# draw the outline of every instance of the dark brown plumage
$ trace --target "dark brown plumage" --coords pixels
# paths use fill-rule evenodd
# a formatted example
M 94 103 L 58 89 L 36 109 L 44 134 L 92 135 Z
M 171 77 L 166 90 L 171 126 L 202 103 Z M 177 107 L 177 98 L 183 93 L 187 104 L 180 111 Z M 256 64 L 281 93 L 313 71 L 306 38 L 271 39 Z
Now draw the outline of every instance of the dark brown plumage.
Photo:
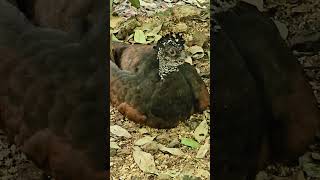
M 183 64 L 178 67 L 179 71 L 170 73 L 162 80 L 159 75 L 159 63 L 155 49 L 150 45 L 128 45 L 120 43 L 113 43 L 112 46 L 114 59 L 110 64 L 110 74 L 111 78 L 110 85 L 110 93 L 111 103 L 118 108 L 119 111 L 127 116 L 131 120 L 136 122 L 143 123 L 156 128 L 171 128 L 176 126 L 180 120 L 184 120 L 193 113 L 205 110 L 209 104 L 209 95 L 205 85 L 201 78 L 197 73 L 193 66 L 187 64 Z

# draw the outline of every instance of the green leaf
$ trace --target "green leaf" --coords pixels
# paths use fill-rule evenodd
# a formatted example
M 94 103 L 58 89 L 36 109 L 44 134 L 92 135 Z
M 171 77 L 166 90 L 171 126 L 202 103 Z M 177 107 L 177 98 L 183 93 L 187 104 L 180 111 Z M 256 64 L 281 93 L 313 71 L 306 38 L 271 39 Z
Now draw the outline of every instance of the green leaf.
M 146 42 L 146 38 L 143 31 L 141 30 L 135 30 L 134 39 L 134 41 L 138 43 L 145 44 Z
M 181 144 L 194 148 L 197 148 L 201 145 L 199 143 L 192 139 L 186 138 L 182 138 L 181 140 Z
M 132 5 L 133 6 L 137 8 L 140 8 L 140 1 L 138 0 L 129 0 Z

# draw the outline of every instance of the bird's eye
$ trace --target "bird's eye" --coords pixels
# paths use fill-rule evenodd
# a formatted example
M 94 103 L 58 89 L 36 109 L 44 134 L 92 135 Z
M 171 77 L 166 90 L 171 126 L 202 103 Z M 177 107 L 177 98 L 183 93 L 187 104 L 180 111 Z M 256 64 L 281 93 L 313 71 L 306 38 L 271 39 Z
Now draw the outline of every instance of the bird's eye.
M 175 56 L 176 55 L 176 51 L 174 49 L 170 49 L 168 52 L 170 56 Z

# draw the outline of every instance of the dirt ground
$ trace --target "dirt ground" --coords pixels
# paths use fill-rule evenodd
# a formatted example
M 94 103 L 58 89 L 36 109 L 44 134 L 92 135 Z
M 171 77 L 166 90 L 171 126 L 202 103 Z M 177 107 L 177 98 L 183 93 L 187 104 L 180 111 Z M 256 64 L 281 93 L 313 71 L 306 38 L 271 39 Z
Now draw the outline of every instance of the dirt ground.
M 110 142 L 112 145 L 110 151 L 111 179 L 192 179 L 209 179 L 210 175 L 210 154 L 209 149 L 210 145 L 209 140 L 210 113 L 209 108 L 201 114 L 196 114 L 191 117 L 185 122 L 179 124 L 176 128 L 165 130 L 154 129 L 129 121 L 118 112 L 115 108 L 110 105 L 111 113 L 111 126 L 123 128 L 130 136 L 124 137 L 111 132 L 111 138 Z M 210 84 L 210 72 L 209 53 L 210 45 L 209 38 L 210 30 L 209 13 L 208 8 L 202 8 L 194 4 L 183 1 L 149 1 L 142 1 L 140 9 L 136 9 L 127 5 L 127 1 L 121 1 L 114 4 L 113 10 L 114 20 L 111 20 L 114 34 L 117 39 L 127 42 L 136 42 L 135 38 L 130 38 L 130 33 L 134 34 L 132 29 L 138 30 L 141 29 L 147 34 L 153 32 L 161 25 L 159 31 L 155 37 L 167 34 L 169 32 L 182 32 L 184 38 L 188 47 L 193 47 L 198 49 L 198 53 L 194 54 L 191 61 L 203 79 L 209 90 Z M 206 131 L 203 141 L 199 142 L 199 147 L 193 148 L 183 144 L 183 139 L 187 138 L 193 140 L 195 139 L 194 132 L 200 129 L 204 124 Z M 196 155 L 205 148 L 204 156 L 199 157 Z M 153 171 L 149 170 L 148 167 L 152 167 Z M 134 16 L 135 14 L 137 18 L 129 18 Z M 143 156 L 149 157 L 143 160 Z M 149 33 L 148 27 L 152 30 Z M 130 28 L 131 24 L 136 24 Z M 163 150 L 163 146 L 168 149 Z
M 127 132 L 122 137 L 119 133 L 110 134 L 111 150 L 110 148 L 111 159 L 111 179 L 132 179 L 136 180 L 143 179 L 209 179 L 210 173 L 210 151 L 208 150 L 202 158 L 196 158 L 200 148 L 209 145 L 209 135 L 210 129 L 208 129 L 208 134 L 198 148 L 192 148 L 180 142 L 184 138 L 194 139 L 194 130 L 205 122 L 210 126 L 210 111 L 208 110 L 201 114 L 197 114 L 193 116 L 184 123 L 180 123 L 178 127 L 168 130 L 158 130 L 139 125 L 125 119 L 115 108 L 111 107 L 111 119 L 110 124 L 115 127 L 120 126 Z M 311 40 L 319 42 L 320 16 L 320 2 L 312 0 L 267 0 L 264 5 L 270 15 L 277 23 L 281 32 L 289 45 L 302 41 L 302 44 L 308 44 Z M 320 141 L 312 145 L 306 154 L 298 159 L 296 163 L 290 166 L 279 164 L 270 165 L 265 171 L 261 171 L 257 176 L 257 180 L 313 180 L 320 179 Z M 31 162 L 13 145 L 9 145 L 4 133 L 0 132 L 0 179 L 7 180 L 19 179 L 28 180 L 38 180 L 43 178 L 43 173 Z M 164 34 L 173 29 L 179 28 L 183 30 L 187 27 L 184 34 L 188 42 L 201 41 L 204 52 L 204 56 L 199 59 L 194 59 L 192 62 L 199 71 L 207 86 L 210 87 L 209 80 L 210 75 L 209 66 L 209 43 L 207 39 L 208 34 L 200 37 L 198 32 L 209 32 L 209 26 L 206 14 L 202 14 L 189 18 L 185 18 L 179 26 L 173 24 L 167 19 L 167 23 L 158 34 Z M 197 8 L 202 11 L 201 5 L 194 1 L 164 0 L 166 1 L 146 0 L 141 3 L 141 10 L 133 9 L 126 0 L 115 0 L 114 13 L 118 13 L 119 16 L 128 18 L 134 15 L 144 16 L 140 21 L 145 18 L 152 17 L 157 11 L 161 12 L 175 5 L 190 5 Z M 310 50 L 300 49 L 294 51 L 304 69 L 309 82 L 313 89 L 316 99 L 320 104 L 320 48 Z M 140 159 L 140 164 L 135 157 L 138 150 L 152 155 L 143 154 L 154 162 L 150 162 L 145 159 Z M 156 172 L 148 173 L 149 170 L 144 167 L 143 164 L 154 164 Z M 318 45 L 311 42 L 313 47 Z M 161 145 L 171 149 L 164 149 Z

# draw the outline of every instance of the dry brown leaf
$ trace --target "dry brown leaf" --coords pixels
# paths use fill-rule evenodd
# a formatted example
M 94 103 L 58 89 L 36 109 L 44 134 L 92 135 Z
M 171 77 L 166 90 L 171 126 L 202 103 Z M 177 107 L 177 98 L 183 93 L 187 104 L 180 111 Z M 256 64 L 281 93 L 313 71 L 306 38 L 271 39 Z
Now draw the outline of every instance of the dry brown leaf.
M 145 137 L 138 139 L 134 144 L 134 145 L 139 146 L 140 146 L 144 145 L 153 141 L 156 136 L 145 136 Z
M 119 26 L 119 24 L 125 20 L 123 17 L 115 16 L 111 16 L 110 19 L 110 26 L 111 28 L 115 28 Z
M 110 148 L 113 149 L 120 149 L 120 148 L 117 144 L 116 142 L 110 142 Z
M 154 160 L 154 157 L 149 153 L 144 152 L 139 150 L 135 150 L 134 152 L 133 150 L 133 156 L 134 160 L 138 166 L 143 172 L 148 173 L 156 173 L 157 171 Z
M 274 20 L 274 22 L 278 29 L 281 36 L 284 40 L 287 39 L 288 35 L 288 30 L 287 26 L 283 23 L 277 20 Z
M 193 134 L 194 134 L 195 139 L 200 143 L 204 140 L 205 140 L 208 134 L 209 128 L 209 127 L 206 120 L 203 120 L 195 130 Z
M 197 153 L 196 158 L 197 158 L 201 159 L 205 157 L 206 153 L 208 152 L 210 148 L 210 144 L 209 141 L 210 137 L 208 137 L 205 142 L 205 144 L 200 147 Z
M 130 133 L 125 129 L 117 125 L 112 125 L 114 126 L 110 126 L 110 132 L 115 135 L 118 136 L 122 137 L 121 136 L 128 138 L 131 138 L 132 137 Z
M 195 45 L 197 46 L 193 46 L 187 49 L 187 51 L 189 51 L 191 53 L 193 58 L 198 59 L 202 58 L 204 55 L 204 51 L 202 47 Z
M 159 150 L 164 151 L 177 156 L 182 156 L 184 154 L 180 149 L 176 148 L 168 148 L 161 144 L 158 144 Z

